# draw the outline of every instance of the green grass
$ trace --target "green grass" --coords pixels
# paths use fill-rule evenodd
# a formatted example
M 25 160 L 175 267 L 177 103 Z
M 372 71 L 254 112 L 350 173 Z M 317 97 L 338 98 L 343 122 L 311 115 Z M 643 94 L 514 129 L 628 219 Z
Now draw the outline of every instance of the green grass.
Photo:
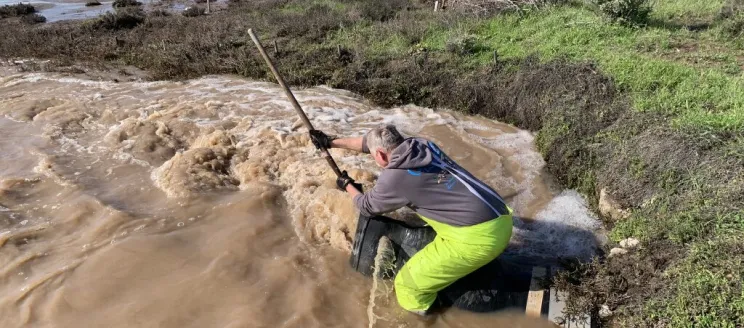
M 329 8 L 334 11 L 341 13 L 347 9 L 348 5 L 345 3 L 340 2 L 331 0 L 313 0 L 300 3 L 292 2 L 288 3 L 280 8 L 279 11 L 283 13 L 292 14 L 298 14 L 302 13 L 312 6 L 324 6 Z
M 635 110 L 656 112 L 673 117 L 673 124 L 678 127 L 717 132 L 729 132 L 744 129 L 744 79 L 740 69 L 730 69 L 743 64 L 744 53 L 735 47 L 685 49 L 686 54 L 703 60 L 700 66 L 665 56 L 679 51 L 671 41 L 686 40 L 692 43 L 697 41 L 690 38 L 690 32 L 685 30 L 674 31 L 651 27 L 640 29 L 608 24 L 604 19 L 588 9 L 561 7 L 521 17 L 516 15 L 502 16 L 456 29 L 433 29 L 420 44 L 426 48 L 441 51 L 445 50 L 447 42 L 458 34 L 474 34 L 477 41 L 477 52 L 469 60 L 482 64 L 490 63 L 494 51 L 498 52 L 500 58 L 523 58 L 529 54 L 538 53 L 544 61 L 561 57 L 577 61 L 595 60 L 603 72 L 613 77 L 621 88 L 631 92 Z
M 744 293 L 741 288 L 744 271 L 744 241 L 741 234 L 731 234 L 708 241 L 695 243 L 691 247 L 688 255 L 684 260 L 667 271 L 668 275 L 672 276 L 677 283 L 675 287 L 674 299 L 664 304 L 652 304 L 649 314 L 666 320 L 674 327 L 712 327 L 731 328 L 744 326 Z
M 333 37 L 330 43 L 353 49 L 363 45 L 365 54 L 370 58 L 380 58 L 399 57 L 411 50 L 410 40 L 399 32 L 379 24 L 356 24 L 354 26 L 340 30 Z
M 720 11 L 725 2 L 722 0 L 712 0 L 708 1 L 694 0 L 656 0 L 653 7 L 652 17 L 664 21 L 670 21 L 688 23 L 695 22 L 708 21 L 715 17 Z

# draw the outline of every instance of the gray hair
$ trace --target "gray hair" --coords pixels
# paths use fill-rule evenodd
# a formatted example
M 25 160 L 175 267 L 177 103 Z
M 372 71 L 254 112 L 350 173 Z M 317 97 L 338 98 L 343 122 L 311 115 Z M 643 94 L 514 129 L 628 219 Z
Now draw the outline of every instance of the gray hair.
M 366 139 L 367 148 L 373 155 L 378 148 L 382 148 L 386 153 L 390 153 L 404 141 L 404 137 L 400 134 L 394 125 L 385 125 L 376 128 L 368 132 Z

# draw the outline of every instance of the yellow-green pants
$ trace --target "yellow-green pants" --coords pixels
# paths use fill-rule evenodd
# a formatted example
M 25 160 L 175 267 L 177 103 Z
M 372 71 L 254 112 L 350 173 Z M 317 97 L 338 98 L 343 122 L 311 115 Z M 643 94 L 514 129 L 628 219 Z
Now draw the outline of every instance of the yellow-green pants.
M 421 216 L 437 233 L 436 239 L 414 255 L 402 268 L 395 277 L 395 290 L 399 304 L 408 311 L 421 312 L 426 311 L 434 302 L 438 292 L 456 281 L 490 262 L 503 252 L 507 246 L 512 233 L 512 217 L 511 213 L 477 225 L 460 227 L 453 226 L 438 222 Z

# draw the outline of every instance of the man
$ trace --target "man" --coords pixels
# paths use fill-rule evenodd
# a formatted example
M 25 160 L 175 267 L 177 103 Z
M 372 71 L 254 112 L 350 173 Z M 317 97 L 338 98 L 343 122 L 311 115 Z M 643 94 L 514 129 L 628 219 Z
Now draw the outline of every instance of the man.
M 336 181 L 339 188 L 348 192 L 362 215 L 373 216 L 407 206 L 415 210 L 420 217 L 436 231 L 437 238 L 414 255 L 402 268 L 395 277 L 395 288 L 398 302 L 404 309 L 421 315 L 430 313 L 438 292 L 454 282 L 495 259 L 507 247 L 512 231 L 512 211 L 495 191 L 469 173 L 444 154 L 434 143 L 422 138 L 403 138 L 394 126 L 388 125 L 371 130 L 363 137 L 336 139 L 316 130 L 310 131 L 311 139 L 316 147 L 341 148 L 370 153 L 378 165 L 383 169 L 373 189 L 366 193 L 345 173 Z

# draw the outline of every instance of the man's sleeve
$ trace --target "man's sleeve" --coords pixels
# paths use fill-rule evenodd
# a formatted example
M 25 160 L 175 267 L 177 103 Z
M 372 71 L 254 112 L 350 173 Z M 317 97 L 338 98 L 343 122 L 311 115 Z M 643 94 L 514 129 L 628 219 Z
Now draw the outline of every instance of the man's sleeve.
M 365 134 L 362 138 L 362 153 L 370 154 L 370 151 L 367 145 L 367 134 Z
M 370 192 L 355 196 L 353 200 L 356 207 L 360 210 L 360 214 L 367 216 L 372 216 L 396 210 L 409 204 L 409 200 L 400 193 L 401 188 L 396 188 L 396 184 L 399 183 L 392 172 L 387 172 L 383 171 L 378 180 L 374 188 Z

